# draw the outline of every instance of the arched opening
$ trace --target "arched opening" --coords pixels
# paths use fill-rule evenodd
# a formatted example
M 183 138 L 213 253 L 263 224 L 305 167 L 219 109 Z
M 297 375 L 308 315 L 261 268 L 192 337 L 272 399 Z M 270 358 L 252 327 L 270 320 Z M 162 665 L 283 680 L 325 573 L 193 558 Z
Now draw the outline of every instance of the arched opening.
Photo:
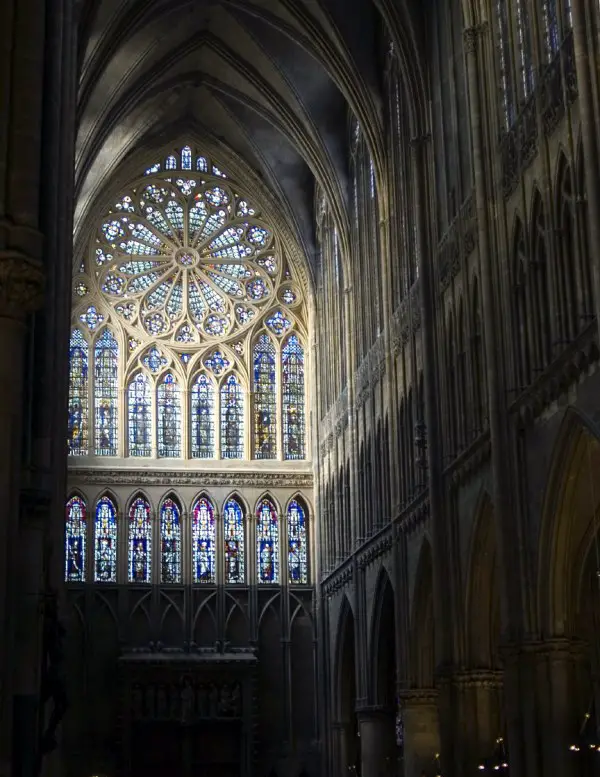
M 352 769 L 360 769 L 361 760 L 359 731 L 356 710 L 357 689 L 356 684 L 356 656 L 355 633 L 355 619 L 349 604 L 345 599 L 338 639 L 337 662 L 335 677 L 335 692 L 337 699 L 337 724 L 339 735 L 337 759 L 339 766 L 339 774 L 345 774 L 352 773 Z

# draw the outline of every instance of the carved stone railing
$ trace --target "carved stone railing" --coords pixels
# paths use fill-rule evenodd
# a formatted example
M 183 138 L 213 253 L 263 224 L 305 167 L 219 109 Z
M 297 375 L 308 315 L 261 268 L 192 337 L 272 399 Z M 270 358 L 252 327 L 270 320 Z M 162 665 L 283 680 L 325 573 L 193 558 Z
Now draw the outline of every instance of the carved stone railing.
M 469 195 L 462 204 L 460 210 L 439 242 L 437 250 L 437 266 L 440 291 L 444 292 L 460 269 L 461 261 L 469 256 L 477 245 L 477 220 L 473 196 Z

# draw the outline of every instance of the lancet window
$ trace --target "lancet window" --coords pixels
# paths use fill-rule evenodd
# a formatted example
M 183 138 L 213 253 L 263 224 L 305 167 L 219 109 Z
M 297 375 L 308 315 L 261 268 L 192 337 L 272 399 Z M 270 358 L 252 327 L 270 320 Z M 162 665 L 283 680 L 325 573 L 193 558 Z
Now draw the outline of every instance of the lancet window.
M 117 513 L 114 503 L 108 496 L 104 496 L 97 502 L 95 516 L 95 529 L 94 554 L 95 582 L 115 583 L 117 578 Z
M 160 541 L 161 583 L 180 583 L 182 579 L 182 547 L 181 510 L 179 504 L 174 498 L 168 497 L 162 502 L 160 514 Z
M 259 583 L 279 583 L 279 524 L 277 512 L 272 502 L 268 499 L 263 499 L 259 504 L 256 515 L 256 552 Z
M 117 196 L 98 223 L 88 253 L 75 276 L 68 427 L 70 455 L 186 459 L 300 459 L 306 456 L 304 371 L 307 315 L 302 279 L 289 261 L 286 249 L 264 216 L 213 161 L 188 144 L 154 163 Z M 93 419 L 93 440 L 88 439 L 88 413 Z
M 227 501 L 224 507 L 223 514 L 224 541 L 225 551 L 225 583 L 230 584 L 244 583 L 245 579 L 245 527 L 243 510 L 238 501 L 232 498 Z
M 202 497 L 197 500 L 192 511 L 192 549 L 193 583 L 215 583 L 215 555 L 216 535 L 215 518 L 213 505 L 209 499 Z
M 151 509 L 147 499 L 139 497 L 132 502 L 129 511 L 128 565 L 129 569 L 128 576 L 130 582 L 141 583 L 151 583 L 152 541 L 152 530 Z
M 65 555 L 65 581 L 70 582 L 81 582 L 85 580 L 86 572 L 86 541 L 87 537 L 86 512 L 86 503 L 80 496 L 75 495 L 67 501 L 66 510 Z

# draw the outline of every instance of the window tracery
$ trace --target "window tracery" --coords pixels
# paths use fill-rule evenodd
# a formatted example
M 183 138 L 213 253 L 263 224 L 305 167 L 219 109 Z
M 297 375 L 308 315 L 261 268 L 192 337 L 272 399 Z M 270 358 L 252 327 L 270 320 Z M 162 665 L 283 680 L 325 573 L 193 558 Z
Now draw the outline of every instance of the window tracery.
M 277 236 L 259 212 L 211 160 L 187 145 L 147 168 L 145 173 L 122 192 L 100 222 L 88 256 L 74 282 L 74 325 L 71 347 L 71 381 L 68 430 L 70 455 L 88 455 L 90 450 L 86 435 L 87 413 L 94 413 L 94 455 L 206 459 L 281 458 L 299 459 L 305 457 L 305 433 L 305 386 L 291 386 L 294 380 L 304 381 L 305 300 Z M 86 353 L 94 355 L 93 380 L 88 380 L 83 367 Z M 272 343 L 257 365 L 252 343 Z M 298 355 L 291 359 L 282 340 L 293 334 Z M 124 413 L 125 445 L 120 443 L 119 418 Z M 125 389 L 125 407 L 120 410 L 120 390 Z M 251 395 L 256 379 L 261 388 L 255 398 Z M 289 422 L 281 418 L 284 406 L 288 408 Z M 293 368 L 285 372 L 286 360 Z

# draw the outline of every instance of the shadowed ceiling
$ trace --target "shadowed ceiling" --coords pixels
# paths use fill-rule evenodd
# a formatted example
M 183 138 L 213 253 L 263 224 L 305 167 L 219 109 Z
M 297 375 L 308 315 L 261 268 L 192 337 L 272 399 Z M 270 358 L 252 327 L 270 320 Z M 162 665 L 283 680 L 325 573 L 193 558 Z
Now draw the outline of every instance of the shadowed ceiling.
M 87 214 L 118 168 L 143 147 L 148 152 L 191 135 L 233 155 L 254 171 L 273 194 L 314 269 L 315 258 L 314 207 L 315 180 L 321 185 L 341 232 L 347 230 L 348 124 L 350 114 L 360 119 L 377 169 L 381 163 L 382 118 L 380 72 L 383 17 L 397 4 L 382 2 L 380 9 L 370 0 L 83 0 L 80 10 L 79 52 L 80 70 L 76 156 L 76 236 L 81 231 Z

